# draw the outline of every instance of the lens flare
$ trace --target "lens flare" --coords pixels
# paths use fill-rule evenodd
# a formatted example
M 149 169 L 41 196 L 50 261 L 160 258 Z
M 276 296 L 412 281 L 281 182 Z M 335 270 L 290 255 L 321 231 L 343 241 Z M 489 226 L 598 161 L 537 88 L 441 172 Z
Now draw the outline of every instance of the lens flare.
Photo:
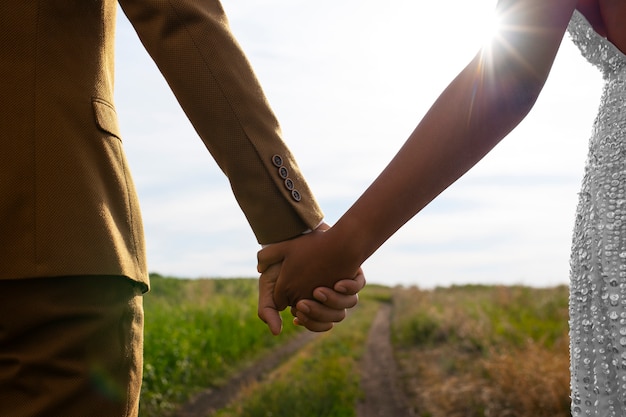
M 483 24 L 481 30 L 482 38 L 482 42 L 484 46 L 490 45 L 500 34 L 502 27 L 502 21 L 501 17 L 498 13 L 494 12 L 488 15 L 482 23 Z

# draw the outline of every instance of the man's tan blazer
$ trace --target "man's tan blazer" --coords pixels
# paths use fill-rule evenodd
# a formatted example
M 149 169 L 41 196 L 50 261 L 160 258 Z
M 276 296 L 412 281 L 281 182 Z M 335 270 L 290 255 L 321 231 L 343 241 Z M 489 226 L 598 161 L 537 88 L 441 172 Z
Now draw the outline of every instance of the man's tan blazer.
M 147 284 L 144 239 L 138 201 L 126 162 L 113 99 L 114 73 L 114 29 L 117 2 L 113 0 L 1 0 L 0 8 L 0 279 L 78 275 L 123 275 Z M 291 154 L 282 141 L 278 124 L 248 63 L 230 31 L 222 8 L 218 0 L 119 0 L 121 7 L 135 28 L 143 44 L 158 66 L 199 135 L 231 183 L 235 195 L 260 243 L 270 243 L 291 238 L 319 224 L 322 215 Z

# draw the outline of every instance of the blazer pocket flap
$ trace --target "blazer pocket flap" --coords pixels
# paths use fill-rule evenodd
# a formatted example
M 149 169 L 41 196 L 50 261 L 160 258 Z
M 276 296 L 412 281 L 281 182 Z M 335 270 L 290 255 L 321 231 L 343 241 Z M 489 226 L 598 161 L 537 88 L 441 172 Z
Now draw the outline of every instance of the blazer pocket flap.
M 93 98 L 92 101 L 97 126 L 102 130 L 120 139 L 121 137 L 117 115 L 113 105 L 101 99 Z

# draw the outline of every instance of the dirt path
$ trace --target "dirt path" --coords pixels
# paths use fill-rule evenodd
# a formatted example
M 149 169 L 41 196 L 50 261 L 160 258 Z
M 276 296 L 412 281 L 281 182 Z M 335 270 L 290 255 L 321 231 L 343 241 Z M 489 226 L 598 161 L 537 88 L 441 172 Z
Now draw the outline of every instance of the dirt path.
M 276 368 L 283 362 L 308 343 L 315 338 L 319 334 L 308 332 L 304 332 L 299 335 L 289 342 L 271 351 L 233 377 L 222 387 L 215 389 L 208 389 L 202 392 L 195 397 L 174 414 L 174 417 L 206 417 L 212 415 L 215 411 L 227 406 L 235 397 L 241 388 L 253 381 L 260 381 L 272 370 Z
M 391 306 L 387 304 L 382 304 L 369 331 L 366 348 L 361 364 L 362 376 L 361 385 L 365 395 L 363 400 L 357 404 L 357 417 L 401 417 L 414 415 L 408 404 L 405 394 L 398 383 L 397 366 L 393 354 L 390 338 L 391 334 L 390 325 Z
M 357 417 L 409 417 L 414 415 L 409 407 L 403 391 L 398 384 L 397 368 L 390 340 L 390 322 L 391 306 L 387 304 L 382 304 L 373 322 L 369 332 L 365 352 L 361 361 L 362 377 L 361 383 L 365 398 L 357 404 Z M 173 417 L 207 417 L 217 410 L 226 406 L 233 400 L 241 388 L 253 381 L 260 381 L 272 370 L 316 337 L 319 334 L 304 332 L 291 341 L 270 352 L 234 377 L 220 389 L 210 389 L 201 393 L 175 413 Z

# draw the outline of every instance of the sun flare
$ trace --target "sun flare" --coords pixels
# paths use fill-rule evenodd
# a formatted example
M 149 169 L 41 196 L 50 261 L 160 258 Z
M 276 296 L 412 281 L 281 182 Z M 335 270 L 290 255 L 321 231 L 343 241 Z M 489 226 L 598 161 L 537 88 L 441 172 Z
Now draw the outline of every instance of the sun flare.
M 488 45 L 492 43 L 494 39 L 498 37 L 502 28 L 502 20 L 500 15 L 494 11 L 494 12 L 488 14 L 482 23 L 481 33 L 482 41 L 483 45 Z

